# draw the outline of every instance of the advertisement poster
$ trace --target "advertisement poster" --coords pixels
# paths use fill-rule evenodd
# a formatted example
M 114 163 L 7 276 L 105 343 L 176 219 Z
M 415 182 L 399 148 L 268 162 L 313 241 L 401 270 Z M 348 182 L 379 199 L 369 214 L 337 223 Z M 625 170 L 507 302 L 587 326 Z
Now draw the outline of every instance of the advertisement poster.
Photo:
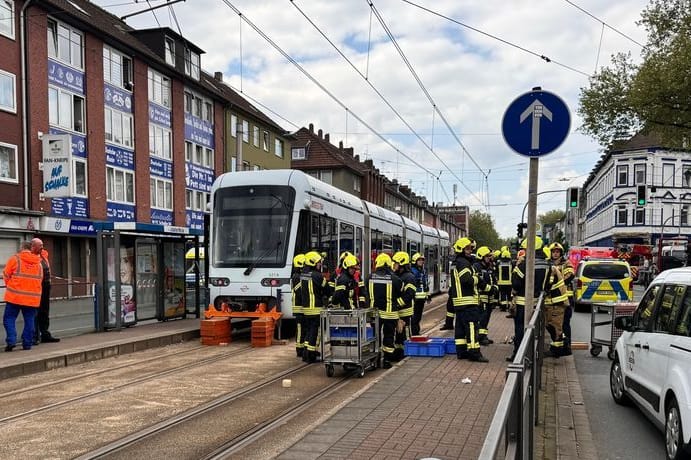
M 133 324 L 136 320 L 136 305 L 134 291 L 134 251 L 132 247 L 120 247 L 118 252 L 120 259 L 120 271 L 118 275 L 120 283 L 120 299 L 117 299 L 115 277 L 115 260 L 116 248 L 108 248 L 108 257 L 107 261 L 108 267 L 108 313 L 107 326 L 111 327 L 116 326 L 116 314 L 117 302 L 120 301 L 121 311 L 121 320 L 123 325 Z

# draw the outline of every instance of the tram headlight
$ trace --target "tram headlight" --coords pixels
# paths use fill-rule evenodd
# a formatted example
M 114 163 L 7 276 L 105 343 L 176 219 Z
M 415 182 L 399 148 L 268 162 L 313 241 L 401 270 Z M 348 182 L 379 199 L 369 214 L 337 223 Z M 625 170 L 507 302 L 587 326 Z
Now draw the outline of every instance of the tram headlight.
M 209 280 L 210 285 L 214 286 L 215 287 L 225 287 L 229 286 L 230 282 L 231 281 L 227 278 L 223 277 L 210 277 Z

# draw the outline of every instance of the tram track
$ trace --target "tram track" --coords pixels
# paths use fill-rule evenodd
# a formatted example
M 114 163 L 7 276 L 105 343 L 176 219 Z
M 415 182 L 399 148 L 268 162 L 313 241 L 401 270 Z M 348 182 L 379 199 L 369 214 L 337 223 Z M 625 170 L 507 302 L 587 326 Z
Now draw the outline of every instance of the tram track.
M 73 404 L 78 404 L 90 399 L 103 396 L 108 393 L 122 391 L 131 387 L 195 368 L 234 358 L 252 350 L 252 346 L 248 345 L 238 349 L 174 367 L 125 382 L 118 382 L 117 386 L 110 386 L 87 393 L 65 399 L 7 416 L 0 417 L 0 425 L 30 417 L 36 414 L 52 410 Z M 109 369 L 102 371 L 96 371 L 85 376 L 76 376 L 65 378 L 53 385 L 49 382 L 44 384 L 36 385 L 33 390 L 70 383 L 76 380 L 82 380 L 86 377 L 93 377 L 116 369 Z M 161 359 L 153 357 L 137 363 L 145 365 Z M 119 370 L 126 369 L 130 372 L 135 365 L 128 364 L 115 368 Z M 31 390 L 15 390 L 11 395 L 26 394 Z M 9 403 L 4 403 L 2 410 L 6 410 Z M 11 393 L 5 393 L 3 398 Z M 188 352 L 199 350 L 195 349 Z

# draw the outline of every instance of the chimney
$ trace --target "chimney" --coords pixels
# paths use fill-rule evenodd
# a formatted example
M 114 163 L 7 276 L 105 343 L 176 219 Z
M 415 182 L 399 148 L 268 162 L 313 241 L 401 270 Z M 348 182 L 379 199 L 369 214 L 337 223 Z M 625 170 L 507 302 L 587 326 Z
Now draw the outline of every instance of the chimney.
M 339 141 L 339 149 L 342 150 L 343 150 L 343 141 Z
M 345 148 L 344 151 L 346 154 L 352 157 L 354 152 L 353 148 L 351 147 L 347 148 Z
M 323 133 L 322 129 L 319 129 L 318 131 L 318 135 L 319 139 L 322 139 L 323 135 Z
M 330 142 L 330 137 L 329 133 L 326 133 L 324 136 L 325 141 L 328 143 Z
M 309 130 L 310 134 L 314 134 L 314 126 L 311 122 L 309 125 Z
M 219 71 L 216 71 L 214 74 L 214 79 L 220 82 L 223 82 L 223 73 Z

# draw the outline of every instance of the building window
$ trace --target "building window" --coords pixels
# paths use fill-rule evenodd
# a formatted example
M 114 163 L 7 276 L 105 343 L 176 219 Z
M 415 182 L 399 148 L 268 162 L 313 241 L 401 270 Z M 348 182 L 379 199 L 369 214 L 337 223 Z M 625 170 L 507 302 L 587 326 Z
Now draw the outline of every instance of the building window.
M 242 122 L 242 136 L 243 142 L 248 143 L 249 143 L 249 125 L 248 121 L 244 120 Z
M 194 96 L 190 92 L 186 91 L 184 93 L 184 112 L 187 113 L 192 113 L 193 107 Z
M 205 148 L 205 156 L 204 165 L 210 169 L 214 169 L 214 153 L 213 149 Z
M 121 53 L 106 46 L 104 46 L 103 51 L 104 81 L 118 87 L 131 91 L 133 87 L 132 84 L 132 62 L 131 58 Z
M 663 164 L 663 180 L 662 187 L 674 187 L 674 182 L 675 164 Z
M 0 110 L 3 110 L 16 113 L 16 79 L 15 75 L 4 71 L 0 70 Z
M 172 66 L 175 66 L 175 43 L 172 38 L 166 37 L 165 40 L 165 59 L 166 63 Z
M 66 25 L 58 22 L 52 19 L 48 19 L 47 29 L 48 39 L 48 56 L 78 69 L 83 69 L 83 34 Z
M 235 172 L 237 169 L 237 157 L 233 156 L 231 159 L 231 172 Z
M 645 223 L 645 209 L 643 208 L 638 208 L 635 210 L 634 219 L 634 224 L 637 225 L 644 225 Z
M 85 109 L 84 98 L 66 91 L 49 86 L 49 124 L 81 133 L 85 133 Z
M 15 145 L 0 143 L 0 181 L 5 182 L 18 183 L 17 158 L 17 146 Z
M 646 184 L 646 166 L 643 162 L 642 164 L 634 164 L 634 185 L 642 185 Z
M 627 186 L 628 184 L 628 172 L 629 168 L 628 165 L 621 165 L 617 166 L 617 186 Z
M 685 226 L 689 225 L 688 219 L 689 211 L 689 205 L 683 205 L 681 209 L 681 213 L 680 218 L 681 218 L 680 225 L 684 225 Z
M 185 74 L 196 80 L 200 79 L 200 55 L 194 52 L 189 49 L 185 49 L 184 58 L 185 56 Z
M 332 184 L 332 171 L 330 170 L 320 170 L 316 171 L 309 171 L 306 173 L 317 179 L 329 184 Z
M 243 171 L 249 171 L 250 169 L 250 163 L 247 161 L 243 161 Z
M 213 123 L 213 105 L 212 103 L 208 101 L 204 101 L 204 107 L 203 118 L 204 120 L 210 122 L 208 123 Z
M 87 197 L 88 186 L 87 185 L 87 167 L 86 160 L 82 159 L 73 159 L 73 170 L 74 182 L 73 180 L 74 187 L 73 194 L 76 196 Z
M 306 159 L 306 149 L 303 147 L 295 147 L 291 148 L 291 156 L 293 160 L 302 160 Z
M 12 39 L 14 39 L 14 9 L 13 5 L 15 3 L 11 0 L 0 0 L 0 34 Z
M 361 191 L 361 178 L 356 176 L 357 177 L 354 177 L 353 187 L 354 191 L 359 192 Z
M 185 141 L 185 157 L 186 161 L 202 166 L 213 169 L 214 165 L 214 150 L 193 143 L 189 141 Z
M 133 148 L 133 119 L 132 115 L 121 112 L 108 107 L 105 107 L 105 141 L 121 145 L 129 148 Z
M 684 165 L 683 168 L 682 177 L 683 183 L 685 187 L 691 187 L 691 165 Z
M 154 124 L 149 124 L 149 153 L 154 156 L 168 160 L 172 160 L 172 154 L 171 143 L 172 133 L 170 130 Z
M 270 146 L 270 141 L 269 132 L 265 131 L 263 131 L 263 150 L 267 152 L 269 152 L 270 149 L 269 144 Z
M 107 194 L 107 199 L 111 201 L 131 204 L 135 204 L 134 175 L 133 171 L 126 170 L 107 166 L 106 170 L 107 180 L 106 186 Z
M 259 140 L 260 130 L 258 126 L 253 126 L 253 145 L 258 148 L 259 146 Z
M 279 139 L 275 139 L 275 155 L 280 158 L 283 158 L 284 154 L 283 153 L 283 145 L 284 145 L 283 141 Z
M 616 209 L 616 225 L 627 225 L 628 221 L 627 217 L 627 210 L 625 206 L 621 206 Z
M 173 210 L 172 181 L 159 178 L 152 178 L 150 180 L 150 196 L 151 202 L 150 207 L 155 208 L 169 210 Z
M 231 122 L 230 120 L 231 127 L 230 125 L 231 132 L 231 136 L 233 137 L 237 137 L 237 116 L 235 115 L 231 115 Z
M 171 108 L 171 80 L 159 73 L 149 69 L 148 72 L 148 85 L 149 101 L 156 103 L 167 108 Z

